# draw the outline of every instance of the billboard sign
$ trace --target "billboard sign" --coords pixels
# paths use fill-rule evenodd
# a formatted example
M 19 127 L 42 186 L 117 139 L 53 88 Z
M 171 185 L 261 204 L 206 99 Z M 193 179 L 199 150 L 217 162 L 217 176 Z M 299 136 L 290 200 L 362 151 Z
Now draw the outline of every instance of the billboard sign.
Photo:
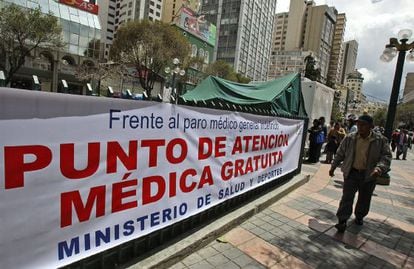
M 99 9 L 98 5 L 93 4 L 85 1 L 79 0 L 59 0 L 59 4 L 60 3 L 71 6 L 78 9 L 83 10 L 90 13 L 97 14 L 98 14 Z
M 213 46 L 215 46 L 216 40 L 216 26 L 207 21 L 204 17 L 204 15 L 198 15 L 190 9 L 185 7 L 182 7 L 174 21 L 175 24 L 186 31 L 200 38 L 208 43 Z

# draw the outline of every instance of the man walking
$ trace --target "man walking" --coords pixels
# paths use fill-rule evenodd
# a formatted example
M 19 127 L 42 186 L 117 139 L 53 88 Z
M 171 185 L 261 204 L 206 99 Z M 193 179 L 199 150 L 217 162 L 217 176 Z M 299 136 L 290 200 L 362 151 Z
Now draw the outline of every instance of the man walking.
M 343 233 L 347 225 L 347 221 L 352 214 L 353 201 L 356 193 L 358 190 L 358 197 L 354 212 L 355 216 L 355 223 L 358 225 L 363 225 L 363 218 L 368 214 L 372 197 L 376 184 L 376 178 L 380 175 L 389 171 L 392 156 L 387 139 L 378 132 L 373 132 L 373 119 L 368 115 L 361 115 L 357 121 L 357 132 L 348 134 L 340 145 L 330 168 L 329 175 L 334 176 L 335 169 L 342 163 L 341 169 L 343 173 L 344 179 L 343 191 L 342 196 L 337 213 L 338 222 L 335 226 L 339 233 Z
M 408 145 L 408 131 L 405 129 L 401 129 L 400 133 L 398 137 L 397 144 L 397 148 L 396 159 L 399 160 L 400 160 L 400 155 L 403 154 L 403 160 L 407 159 L 406 158 L 407 151 Z M 405 155 L 404 153 L 405 150 Z

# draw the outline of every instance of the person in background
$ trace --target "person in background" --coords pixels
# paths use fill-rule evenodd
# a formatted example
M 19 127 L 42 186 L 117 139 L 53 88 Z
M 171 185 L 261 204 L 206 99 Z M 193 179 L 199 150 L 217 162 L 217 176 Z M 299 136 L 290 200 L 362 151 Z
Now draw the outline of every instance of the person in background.
M 350 133 L 357 132 L 357 127 L 356 123 L 357 117 L 353 114 L 352 114 L 348 116 L 348 134 Z
M 403 160 L 406 160 L 406 158 L 408 147 L 408 130 L 406 129 L 401 129 L 400 133 L 398 137 L 397 144 L 397 148 L 396 159 L 400 161 L 400 157 L 402 153 L 403 155 Z
M 339 123 L 338 122 L 334 124 L 333 125 L 328 134 L 326 149 L 326 159 L 325 163 L 331 164 L 330 163 L 332 162 L 334 154 L 335 154 L 339 145 L 345 136 L 345 130 L 341 127 Z
M 325 140 L 321 146 L 321 151 L 322 149 L 323 145 L 326 141 L 327 143 L 327 139 L 328 129 L 329 131 L 327 124 L 326 126 L 326 121 L 325 117 L 321 116 L 319 119 L 321 129 L 322 129 L 324 134 Z M 326 152 L 326 145 L 323 150 L 324 155 Z M 320 153 L 319 154 L 320 156 Z
M 335 226 L 339 233 L 343 233 L 346 229 L 347 225 L 347 220 L 352 216 L 353 202 L 356 192 L 358 192 L 358 197 L 354 212 L 356 217 L 354 221 L 356 225 L 363 225 L 363 218 L 368 214 L 372 197 L 376 184 L 376 178 L 380 175 L 389 171 L 392 157 L 387 138 L 377 132 L 373 132 L 373 120 L 371 116 L 367 115 L 363 115 L 358 118 L 358 131 L 348 134 L 341 143 L 338 149 L 328 174 L 332 177 L 336 168 L 341 165 L 341 169 L 343 173 L 344 181 L 341 200 L 336 215 L 339 221 Z
M 400 135 L 400 131 L 399 129 L 395 129 L 392 134 L 391 137 L 391 146 L 392 152 L 395 152 L 396 147 L 397 147 L 399 135 Z
M 315 163 L 319 162 L 320 154 L 322 145 L 324 141 L 324 136 L 323 131 L 320 125 L 320 123 L 318 119 L 314 119 L 312 127 L 308 130 L 309 136 L 309 156 L 307 160 L 305 161 L 308 163 Z
M 410 149 L 412 149 L 413 137 L 413 132 L 410 132 L 408 136 L 408 149 L 412 150 Z

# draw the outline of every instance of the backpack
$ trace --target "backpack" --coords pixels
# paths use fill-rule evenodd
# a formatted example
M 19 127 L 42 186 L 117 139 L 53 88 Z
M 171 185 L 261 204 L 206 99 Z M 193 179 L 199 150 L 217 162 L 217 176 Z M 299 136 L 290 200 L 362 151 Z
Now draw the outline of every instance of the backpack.
M 325 136 L 323 131 L 321 131 L 317 133 L 316 136 L 316 144 L 323 144 L 325 141 Z

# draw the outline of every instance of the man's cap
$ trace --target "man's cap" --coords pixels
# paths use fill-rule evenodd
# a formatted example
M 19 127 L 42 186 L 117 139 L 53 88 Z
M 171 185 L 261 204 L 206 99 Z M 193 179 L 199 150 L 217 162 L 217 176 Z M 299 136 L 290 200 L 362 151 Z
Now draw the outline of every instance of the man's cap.
M 357 121 L 361 122 L 365 122 L 371 125 L 373 124 L 373 118 L 371 116 L 367 115 L 363 115 L 359 116 L 359 117 Z
M 353 114 L 351 114 L 348 116 L 348 120 L 356 121 L 357 120 L 357 116 Z

